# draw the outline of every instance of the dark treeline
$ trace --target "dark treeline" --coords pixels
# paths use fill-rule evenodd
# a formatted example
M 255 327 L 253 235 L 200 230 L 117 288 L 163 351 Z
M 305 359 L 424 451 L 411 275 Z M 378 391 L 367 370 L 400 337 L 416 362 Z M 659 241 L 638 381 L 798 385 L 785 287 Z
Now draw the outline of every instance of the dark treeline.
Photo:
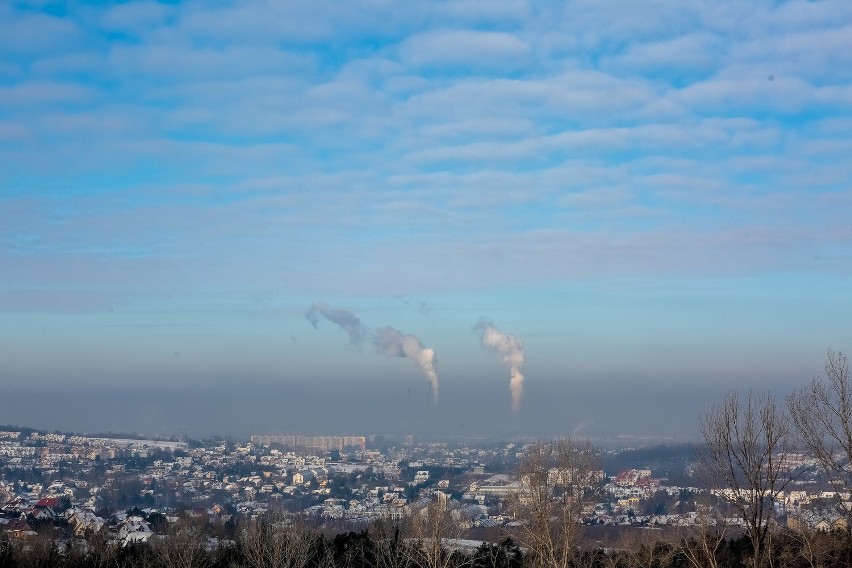
M 233 539 L 212 539 L 191 525 L 185 525 L 146 544 L 123 546 L 111 543 L 104 534 L 89 535 L 86 539 L 59 541 L 46 532 L 25 541 L 0 538 L 0 568 L 36 567 L 81 568 L 134 567 L 145 568 L 503 568 L 544 568 L 553 565 L 552 561 L 521 546 L 507 534 L 499 543 L 472 543 L 428 534 L 435 526 L 419 533 L 414 529 L 379 523 L 359 532 L 354 531 L 330 536 L 300 525 L 282 521 L 251 522 L 239 530 Z M 753 565 L 753 551 L 748 537 L 722 538 L 719 532 L 665 533 L 634 528 L 617 546 L 577 546 L 568 551 L 565 566 L 569 568 L 737 568 Z M 849 540 L 843 533 L 817 532 L 807 534 L 781 530 L 772 541 L 771 565 L 788 568 L 839 567 L 848 566 Z

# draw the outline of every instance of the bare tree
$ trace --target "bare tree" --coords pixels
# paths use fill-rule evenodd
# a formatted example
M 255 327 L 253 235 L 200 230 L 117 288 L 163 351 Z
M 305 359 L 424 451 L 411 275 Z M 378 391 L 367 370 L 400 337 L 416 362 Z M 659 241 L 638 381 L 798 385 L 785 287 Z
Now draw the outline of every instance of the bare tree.
M 785 565 L 790 565 L 797 561 L 810 568 L 825 568 L 832 565 L 839 565 L 839 559 L 848 553 L 841 536 L 837 533 L 817 530 L 813 529 L 803 522 L 794 530 L 789 530 L 786 534 L 790 540 L 795 545 L 790 553 L 790 561 Z M 849 565 L 847 557 L 845 565 Z
M 43 527 L 37 535 L 26 540 L 24 545 L 19 548 L 18 565 L 23 568 L 51 568 L 58 565 L 61 561 L 61 552 L 57 545 L 57 543 L 51 527 Z
M 608 568 L 611 566 L 618 566 L 618 562 L 609 559 L 604 548 L 597 546 L 590 546 L 590 547 L 578 549 L 572 559 L 572 568 Z
M 327 541 L 323 549 L 323 558 L 328 558 L 339 568 L 361 568 L 365 567 L 376 568 L 374 549 L 370 537 L 364 532 L 357 534 L 351 532 L 347 535 L 339 532 L 333 540 L 333 544 Z
M 404 537 L 409 532 L 395 525 L 383 520 L 379 520 L 371 525 L 369 533 L 374 548 L 376 568 L 407 568 L 413 563 L 415 547 Z
M 815 378 L 806 386 L 792 393 L 788 400 L 791 415 L 797 431 L 805 446 L 829 476 L 836 491 L 852 492 L 852 407 L 852 380 L 849 375 L 848 361 L 844 353 L 828 350 L 825 366 L 825 377 Z
M 540 443 L 528 448 L 522 458 L 519 470 L 521 490 L 515 497 L 512 505 L 519 524 L 517 537 L 521 544 L 529 549 L 534 566 L 553 568 L 568 568 L 574 555 L 574 549 L 582 530 L 582 518 L 584 506 L 591 502 L 599 487 L 599 482 L 596 475 L 599 468 L 596 450 L 589 443 L 565 439 L 550 444 Z
M 774 502 L 791 480 L 786 468 L 791 434 L 789 417 L 770 394 L 757 394 L 750 392 L 742 399 L 734 392 L 729 392 L 721 402 L 706 412 L 700 425 L 705 444 L 702 458 L 711 483 L 720 487 L 723 494 L 739 514 L 753 549 L 752 561 L 755 568 L 760 568 L 769 559 L 771 534 L 770 523 Z
M 110 537 L 106 530 L 93 533 L 86 540 L 86 547 L 87 565 L 93 568 L 108 568 L 120 565 L 120 549 L 118 544 L 110 542 Z
M 522 552 L 508 536 L 503 541 L 498 544 L 483 541 L 479 547 L 474 553 L 471 562 L 472 566 L 476 568 L 520 568 L 522 564 Z
M 628 568 L 659 568 L 669 566 L 672 560 L 677 556 L 679 549 L 670 541 L 669 536 L 662 531 L 644 528 L 632 531 L 629 535 L 625 533 L 621 548 L 629 552 L 625 558 Z
M 452 540 L 461 538 L 464 532 L 462 528 L 452 517 L 446 506 L 446 500 L 439 499 L 432 502 L 422 510 L 411 517 L 411 523 L 412 535 L 417 539 L 419 546 L 415 557 L 418 565 L 422 568 L 448 568 L 457 565 L 458 556 L 454 557 L 451 549 L 447 546 Z
M 125 568 L 159 568 L 161 560 L 157 558 L 155 551 L 158 543 L 156 541 L 157 537 L 151 537 L 154 539 L 143 545 L 137 544 L 122 548 L 119 558 L 118 566 Z
M 335 558 L 334 549 L 331 543 L 325 539 L 321 538 L 319 539 L 314 539 L 314 548 L 316 549 L 315 560 L 315 564 L 316 568 L 336 568 L 338 565 Z M 341 562 L 341 566 L 348 566 L 350 567 L 357 566 L 352 555 L 346 555 Z
M 13 546 L 5 532 L 0 531 L 0 566 L 14 566 L 15 553 Z
M 149 542 L 155 565 L 170 568 L 208 568 L 211 564 L 211 558 L 205 547 L 205 536 L 199 527 L 188 524 L 176 528 L 163 537 L 159 538 L 152 538 Z
M 242 557 L 251 568 L 304 568 L 313 560 L 315 553 L 315 536 L 310 530 L 298 523 L 277 516 L 270 519 L 252 522 L 240 532 L 238 540 Z
M 788 398 L 790 412 L 798 434 L 804 446 L 816 460 L 819 466 L 828 476 L 835 491 L 842 495 L 841 504 L 852 494 L 852 384 L 847 357 L 843 353 L 828 350 L 824 370 L 824 376 L 812 379 L 809 384 L 794 392 Z M 852 562 L 852 510 L 843 505 L 840 511 L 845 515 L 846 525 L 845 538 L 846 562 Z M 805 545 L 809 543 L 806 527 L 800 535 Z
M 723 517 L 714 513 L 708 505 L 700 506 L 694 524 L 680 527 L 680 534 L 681 542 L 680 551 L 693 568 L 718 568 L 717 553 L 728 536 L 727 526 Z

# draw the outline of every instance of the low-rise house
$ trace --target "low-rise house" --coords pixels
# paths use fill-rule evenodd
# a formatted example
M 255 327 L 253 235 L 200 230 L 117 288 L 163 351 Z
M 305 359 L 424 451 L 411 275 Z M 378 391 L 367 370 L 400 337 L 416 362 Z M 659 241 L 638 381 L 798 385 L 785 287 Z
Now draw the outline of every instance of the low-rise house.
M 424 483 L 429 480 L 430 474 L 428 470 L 420 470 L 416 472 L 413 480 L 414 484 Z
M 153 534 L 149 524 L 141 517 L 135 516 L 131 516 L 119 525 L 118 536 L 124 545 L 136 544 L 148 542 Z
M 76 537 L 84 537 L 88 532 L 95 533 L 99 532 L 105 528 L 106 524 L 104 519 L 97 516 L 91 511 L 77 510 L 69 517 L 68 522 L 72 529 Z
M 34 519 L 41 521 L 55 520 L 58 516 L 54 510 L 50 507 L 36 505 L 32 507 L 28 514 Z
M 0 531 L 4 532 L 9 538 L 24 539 L 33 536 L 37 534 L 23 516 L 18 518 L 0 518 Z
M 814 530 L 822 532 L 845 531 L 847 527 L 846 518 L 834 509 L 817 509 L 815 510 L 803 510 L 795 515 L 789 515 L 787 519 L 787 527 L 793 530 L 801 532 L 806 529 Z

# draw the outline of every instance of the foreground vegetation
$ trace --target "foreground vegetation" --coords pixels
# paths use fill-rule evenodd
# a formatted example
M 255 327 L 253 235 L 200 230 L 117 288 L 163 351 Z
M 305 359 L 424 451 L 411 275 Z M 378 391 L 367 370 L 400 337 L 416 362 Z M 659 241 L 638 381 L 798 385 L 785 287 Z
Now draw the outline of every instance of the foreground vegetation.
M 0 568 L 38 567 L 85 568 L 129 567 L 152 568 L 513 568 L 553 566 L 553 560 L 518 544 L 508 536 L 497 544 L 476 543 L 442 537 L 437 532 L 446 531 L 439 511 L 433 509 L 430 514 L 439 518 L 424 519 L 421 527 L 402 527 L 378 523 L 363 531 L 327 536 L 309 528 L 278 520 L 255 522 L 238 530 L 234 539 L 213 539 L 204 535 L 203 528 L 182 522 L 168 534 L 143 545 L 121 546 L 110 544 L 103 534 L 90 535 L 85 539 L 59 542 L 46 532 L 25 541 L 0 539 Z M 754 552 L 747 535 L 727 539 L 722 529 L 662 532 L 632 528 L 619 536 L 612 546 L 603 547 L 588 543 L 566 550 L 566 566 L 573 568 L 733 568 L 753 565 Z M 778 529 L 766 554 L 768 565 L 793 568 L 837 567 L 848 566 L 852 548 L 847 533 L 802 533 Z

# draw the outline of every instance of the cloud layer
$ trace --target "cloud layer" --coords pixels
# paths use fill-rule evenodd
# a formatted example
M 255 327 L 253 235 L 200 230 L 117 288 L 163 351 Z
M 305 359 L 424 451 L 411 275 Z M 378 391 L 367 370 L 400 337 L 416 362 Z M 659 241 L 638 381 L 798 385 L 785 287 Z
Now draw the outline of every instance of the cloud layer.
M 473 288 L 484 271 L 495 285 L 519 285 L 521 271 L 536 280 L 614 275 L 711 273 L 731 275 L 776 270 L 836 271 L 851 242 L 838 202 L 848 204 L 852 167 L 843 158 L 852 150 L 847 121 L 852 99 L 852 11 L 845 2 L 789 2 L 783 4 L 672 2 L 620 8 L 618 18 L 604 2 L 522 3 L 487 9 L 476 3 L 412 2 L 401 11 L 368 1 L 330 7 L 292 2 L 277 7 L 260 2 L 105 5 L 55 14 L 12 5 L 0 8 L 0 172 L 1 259 L 15 277 L 13 289 L 41 285 L 39 274 L 51 266 L 69 286 L 93 284 L 91 265 L 101 263 L 96 282 L 126 290 L 134 272 L 156 287 L 164 277 L 183 289 L 214 283 L 224 289 L 240 284 L 236 274 L 267 287 L 289 273 L 294 286 L 310 290 L 410 292 Z M 502 257 L 499 272 L 484 259 Z M 187 267 L 172 279 L 174 263 Z

